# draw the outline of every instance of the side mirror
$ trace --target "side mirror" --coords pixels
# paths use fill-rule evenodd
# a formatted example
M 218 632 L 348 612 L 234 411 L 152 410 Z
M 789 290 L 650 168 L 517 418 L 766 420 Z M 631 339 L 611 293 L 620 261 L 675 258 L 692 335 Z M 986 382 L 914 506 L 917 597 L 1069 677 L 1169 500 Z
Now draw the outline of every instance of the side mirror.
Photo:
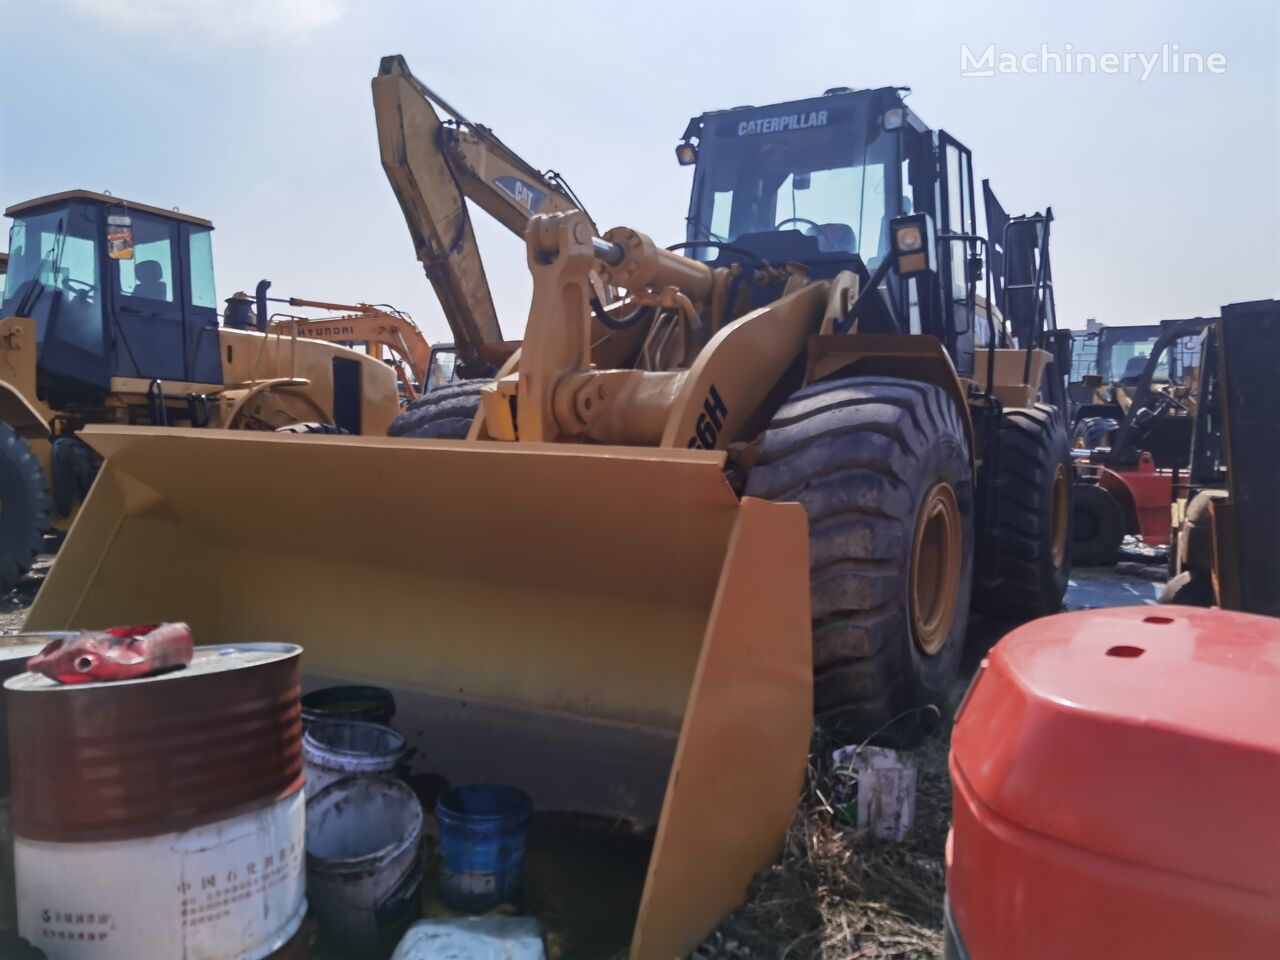
M 983 279 L 983 260 L 981 256 L 975 252 L 970 254 L 966 261 L 966 268 L 967 280 L 972 283 L 977 283 Z
M 797 173 L 793 175 L 792 185 L 795 190 L 808 190 L 811 186 L 811 173 Z

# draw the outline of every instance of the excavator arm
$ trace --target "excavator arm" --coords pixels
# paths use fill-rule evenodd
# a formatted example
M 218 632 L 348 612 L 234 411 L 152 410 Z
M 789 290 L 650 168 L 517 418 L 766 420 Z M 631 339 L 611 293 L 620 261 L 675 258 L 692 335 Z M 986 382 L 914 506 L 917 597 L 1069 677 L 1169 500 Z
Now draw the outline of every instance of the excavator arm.
M 438 296 L 456 341 L 460 367 L 464 375 L 476 376 L 505 361 L 518 344 L 504 341 L 465 202 L 468 198 L 521 238 L 529 218 L 536 214 L 570 212 L 582 206 L 558 174 L 540 172 L 517 155 L 484 126 L 472 123 L 413 76 L 401 55 L 384 57 L 372 86 L 382 164 L 405 217 L 418 257 Z M 437 107 L 450 118 L 441 120 Z

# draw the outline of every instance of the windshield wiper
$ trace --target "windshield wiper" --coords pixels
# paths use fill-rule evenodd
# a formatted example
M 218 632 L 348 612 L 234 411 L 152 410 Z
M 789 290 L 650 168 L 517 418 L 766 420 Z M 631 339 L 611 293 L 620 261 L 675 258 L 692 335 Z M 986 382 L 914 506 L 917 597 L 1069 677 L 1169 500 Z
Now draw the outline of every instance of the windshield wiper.
M 722 243 L 730 241 L 728 237 L 719 235 L 713 232 L 696 218 L 686 216 L 686 223 L 705 235 L 700 239 Z

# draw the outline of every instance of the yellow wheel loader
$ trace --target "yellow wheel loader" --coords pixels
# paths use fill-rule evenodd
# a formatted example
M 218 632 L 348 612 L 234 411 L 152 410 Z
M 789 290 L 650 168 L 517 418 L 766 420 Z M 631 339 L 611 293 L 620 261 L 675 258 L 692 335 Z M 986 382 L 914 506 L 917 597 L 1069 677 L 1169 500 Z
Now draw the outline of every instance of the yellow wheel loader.
M 94 478 L 100 459 L 78 436 L 88 424 L 159 425 L 384 433 L 398 411 L 394 374 L 377 360 L 344 348 L 261 331 L 248 300 L 232 300 L 225 326 L 219 327 L 214 290 L 210 221 L 78 189 L 18 204 L 5 211 L 12 219 L 7 282 L 0 309 L 0 592 L 9 590 L 30 567 L 48 530 L 67 530 Z
M 423 423 L 394 437 L 325 437 L 277 443 L 245 433 L 91 427 L 84 434 L 107 462 L 28 619 L 32 629 L 183 618 L 208 642 L 291 641 L 305 645 L 304 686 L 373 682 L 393 690 L 397 724 L 415 746 L 414 771 L 452 782 L 505 781 L 529 791 L 539 815 L 560 811 L 619 818 L 642 828 L 642 858 L 592 857 L 605 843 L 530 844 L 525 907 L 542 915 L 566 958 L 616 956 L 658 960 L 687 955 L 777 854 L 804 778 L 814 715 L 851 736 L 909 735 L 926 706 L 945 697 L 956 679 L 971 603 L 994 615 L 1028 617 L 1058 609 L 1069 569 L 1070 477 L 1062 392 L 1070 341 L 1056 331 L 1048 245 L 1052 213 L 1010 218 L 984 189 L 988 237 L 979 235 L 969 150 L 921 121 L 894 87 L 705 114 L 691 121 L 676 155 L 695 167 L 685 256 L 627 227 L 600 234 L 578 210 L 531 217 L 524 233 L 534 292 L 523 342 L 447 309 L 467 372 L 497 371 L 422 398 Z M 448 277 L 450 248 L 419 191 L 439 147 L 410 78 L 385 67 L 373 84 L 384 161 L 428 274 Z M 588 877 L 575 894 L 556 884 L 556 864 Z M 303 473 L 308 483 L 287 488 L 259 478 Z M 220 571 L 219 577 L 191 577 L 198 563 Z

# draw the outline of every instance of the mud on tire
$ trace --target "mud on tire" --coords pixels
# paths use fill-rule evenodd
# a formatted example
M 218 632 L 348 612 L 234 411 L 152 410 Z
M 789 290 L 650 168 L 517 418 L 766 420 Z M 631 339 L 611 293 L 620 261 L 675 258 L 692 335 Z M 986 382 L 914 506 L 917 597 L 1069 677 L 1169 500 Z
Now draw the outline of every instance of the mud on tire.
M 393 422 L 388 430 L 388 435 L 394 437 L 453 439 L 465 439 L 479 407 L 481 388 L 493 381 L 486 379 L 476 379 L 442 387 L 411 402 Z
M 771 500 L 801 502 L 809 516 L 816 714 L 845 734 L 868 737 L 912 709 L 943 701 L 957 676 L 967 620 L 972 575 L 973 497 L 969 449 L 960 417 L 950 398 L 937 386 L 888 377 L 854 377 L 815 384 L 798 391 L 783 405 L 758 443 L 758 458 L 747 479 L 746 494 Z M 935 593 L 955 598 L 942 621 L 924 621 L 935 628 L 926 638 L 912 612 L 912 561 L 918 533 L 933 529 L 917 522 L 923 506 L 949 490 L 955 506 L 954 561 L 947 574 L 947 589 Z M 918 725 L 919 715 L 889 728 L 891 739 L 908 739 Z
M 985 614 L 1021 622 L 1060 611 L 1067 586 L 1071 562 L 1071 487 L 1072 469 L 1066 430 L 1053 407 L 1039 404 L 1032 408 L 1008 409 L 1002 416 L 994 449 L 984 460 L 984 471 L 994 469 L 997 473 L 983 481 L 994 485 L 995 516 L 980 520 L 979 557 L 987 560 L 974 606 Z

